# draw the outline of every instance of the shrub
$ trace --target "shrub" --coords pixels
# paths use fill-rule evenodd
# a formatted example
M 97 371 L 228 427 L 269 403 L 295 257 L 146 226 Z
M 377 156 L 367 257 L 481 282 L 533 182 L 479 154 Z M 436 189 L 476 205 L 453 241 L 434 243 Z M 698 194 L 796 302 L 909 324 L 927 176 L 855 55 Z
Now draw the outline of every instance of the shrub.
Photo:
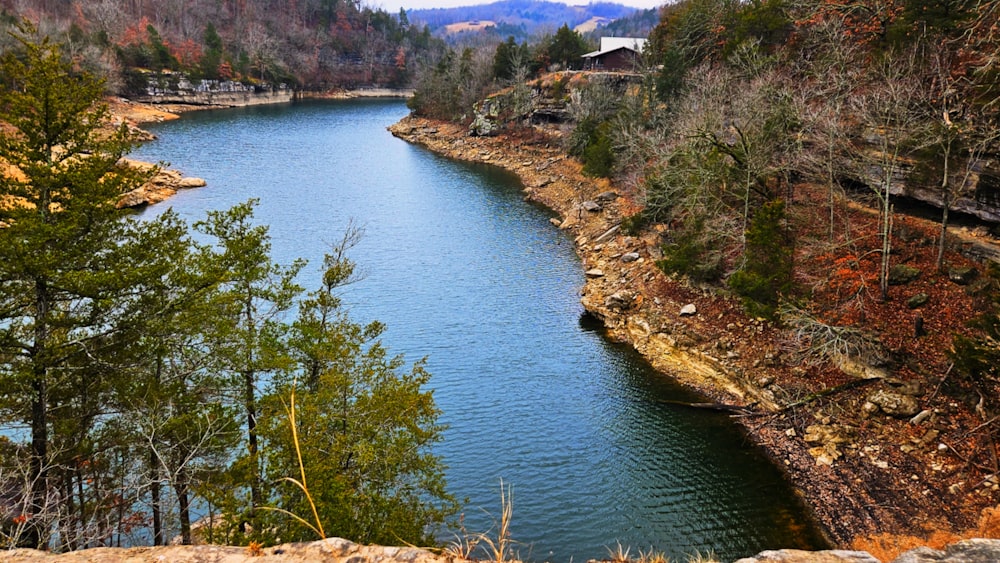
M 780 298 L 792 290 L 793 258 L 793 241 L 785 225 L 785 209 L 783 200 L 775 200 L 764 205 L 757 211 L 746 234 L 745 261 L 743 269 L 734 273 L 728 280 L 728 285 L 743 299 L 744 307 L 750 315 L 771 319 L 775 317 Z

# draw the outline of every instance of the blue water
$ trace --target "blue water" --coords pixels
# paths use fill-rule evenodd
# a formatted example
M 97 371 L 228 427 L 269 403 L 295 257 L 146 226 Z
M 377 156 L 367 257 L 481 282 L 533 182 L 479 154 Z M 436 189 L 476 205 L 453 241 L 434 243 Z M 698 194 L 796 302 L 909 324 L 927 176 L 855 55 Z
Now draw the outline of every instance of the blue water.
M 576 561 L 605 557 L 619 544 L 683 560 L 687 554 L 713 552 L 724 561 L 779 547 L 811 548 L 822 543 L 782 476 L 724 416 L 665 404 L 698 398 L 652 369 L 630 349 L 611 343 L 583 317 L 578 295 L 585 278 L 569 237 L 549 224 L 550 212 L 525 202 L 518 179 L 495 168 L 451 161 L 392 137 L 385 128 L 408 113 L 402 101 L 309 103 L 187 114 L 180 120 L 149 127 L 161 138 L 142 147 L 133 157 L 169 162 L 190 176 L 206 178 L 209 187 L 185 191 L 145 212 L 156 214 L 170 206 L 191 222 L 250 198 L 260 198 L 257 220 L 270 226 L 275 258 L 285 264 L 300 256 L 311 262 L 300 282 L 314 288 L 322 256 L 352 219 L 365 227 L 365 237 L 351 254 L 366 276 L 343 296 L 355 321 L 379 320 L 388 325 L 385 345 L 411 362 L 426 356 L 435 397 L 448 431 L 436 452 L 445 459 L 449 490 L 467 501 L 463 523 L 469 532 L 486 532 L 500 513 L 500 480 L 513 487 L 514 518 L 511 532 L 521 557 L 531 560 Z

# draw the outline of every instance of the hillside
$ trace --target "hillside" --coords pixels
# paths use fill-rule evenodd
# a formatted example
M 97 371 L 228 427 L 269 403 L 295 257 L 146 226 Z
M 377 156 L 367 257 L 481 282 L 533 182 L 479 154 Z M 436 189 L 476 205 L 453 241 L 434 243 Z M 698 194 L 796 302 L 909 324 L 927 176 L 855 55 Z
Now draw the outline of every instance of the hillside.
M 503 39 L 512 34 L 519 42 L 544 32 L 553 32 L 564 24 L 572 28 L 591 22 L 610 21 L 630 16 L 639 10 L 622 5 L 605 2 L 574 6 L 561 3 L 538 0 L 502 0 L 488 4 L 459 7 L 411 10 L 408 14 L 412 22 L 427 25 L 434 34 L 454 33 L 456 24 L 468 22 L 495 22 L 496 33 Z
M 404 14 L 392 14 L 354 2 L 303 0 L 287 2 L 280 11 L 264 0 L 158 0 L 154 2 L 119 2 L 111 0 L 84 2 L 61 2 L 0 0 L 0 21 L 6 29 L 24 18 L 36 24 L 40 32 L 70 46 L 83 67 L 106 77 L 111 93 L 130 96 L 147 89 L 150 74 L 164 81 L 176 81 L 178 72 L 193 80 L 234 81 L 252 87 L 283 84 L 299 90 L 323 90 L 368 86 L 401 87 L 408 85 L 421 60 L 431 59 L 441 46 L 423 26 L 411 25 Z M 11 48 L 13 39 L 5 32 L 0 39 L 0 48 Z

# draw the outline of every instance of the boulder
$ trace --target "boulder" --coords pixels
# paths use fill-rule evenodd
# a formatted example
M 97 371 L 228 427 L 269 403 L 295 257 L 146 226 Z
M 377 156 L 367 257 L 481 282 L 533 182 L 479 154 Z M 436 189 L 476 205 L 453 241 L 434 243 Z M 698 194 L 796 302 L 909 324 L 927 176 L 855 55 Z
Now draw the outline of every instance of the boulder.
M 915 309 L 920 307 L 927 303 L 929 296 L 925 293 L 919 293 L 909 298 L 907 302 L 907 306 L 911 309 Z
M 583 210 L 594 213 L 598 212 L 602 210 L 602 206 L 594 201 L 586 201 L 582 203 Z
M 621 258 L 622 262 L 628 263 L 637 261 L 640 257 L 639 253 L 635 252 L 625 253 Z
M 607 203 L 615 201 L 618 197 L 617 193 L 613 191 L 605 191 L 598 195 L 594 199 L 599 203 Z
M 922 272 L 917 268 L 906 264 L 897 264 L 890 269 L 888 276 L 888 283 L 891 285 L 905 285 L 917 279 Z
M 605 299 L 604 304 L 607 308 L 612 309 L 626 310 L 630 308 L 634 305 L 636 299 L 636 295 L 634 292 L 627 290 L 620 290 L 609 296 Z
M 501 128 L 499 119 L 500 109 L 500 103 L 498 99 L 494 98 L 487 98 L 474 106 L 474 117 L 469 127 L 469 136 L 492 136 L 497 134 Z
M 812 552 L 808 551 L 785 549 L 787 550 L 772 550 L 762 552 L 753 557 L 739 559 L 734 563 L 882 563 L 867 552 L 859 551 L 833 550 Z
M 893 417 L 904 418 L 910 418 L 917 414 L 920 410 L 919 404 L 913 396 L 898 392 L 882 389 L 880 389 L 868 396 L 867 401 L 878 406 L 885 414 Z
M 697 308 L 694 303 L 690 303 L 685 305 L 681 308 L 679 312 L 680 316 L 693 316 L 697 314 Z
M 175 185 L 177 189 L 185 189 L 203 187 L 207 185 L 207 183 L 204 179 L 195 177 L 185 177 L 178 180 Z
M 994 563 L 1000 560 L 1000 539 L 968 539 L 948 546 L 942 551 L 924 547 L 917 548 L 906 552 L 895 559 L 891 563 Z
M 948 273 L 949 280 L 956 284 L 964 286 L 969 284 L 979 277 L 979 271 L 975 267 L 967 266 L 965 267 L 955 267 L 949 268 Z
M 586 277 L 591 278 L 599 278 L 605 275 L 602 269 L 596 268 L 592 268 L 585 272 Z

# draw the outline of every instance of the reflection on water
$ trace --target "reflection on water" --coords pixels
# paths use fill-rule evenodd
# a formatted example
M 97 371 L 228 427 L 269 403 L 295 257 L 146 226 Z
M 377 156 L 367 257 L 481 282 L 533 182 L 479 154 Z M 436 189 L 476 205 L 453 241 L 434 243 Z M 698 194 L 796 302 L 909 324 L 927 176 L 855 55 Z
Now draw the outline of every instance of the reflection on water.
M 488 530 L 499 513 L 499 481 L 513 485 L 514 518 L 511 533 L 525 559 L 562 561 L 604 558 L 616 544 L 661 551 L 674 558 L 711 550 L 724 561 L 776 547 L 815 547 L 821 544 L 786 482 L 724 415 L 671 406 L 664 401 L 697 401 L 697 397 L 654 372 L 629 348 L 608 341 L 594 320 L 583 314 L 578 298 L 583 273 L 568 236 L 548 223 L 548 212 L 524 202 L 517 179 L 495 168 L 452 162 L 395 139 L 384 129 L 407 113 L 402 102 L 305 103 L 300 105 L 193 114 L 154 129 L 161 139 L 142 148 L 138 157 L 167 160 L 187 174 L 207 178 L 210 187 L 180 193 L 168 203 L 191 221 L 254 196 L 261 199 L 257 219 L 270 225 L 275 255 L 283 263 L 302 256 L 316 266 L 351 218 L 366 226 L 365 238 L 352 255 L 367 274 L 363 282 L 350 286 L 344 297 L 357 321 L 379 320 L 387 324 L 386 345 L 412 362 L 426 355 L 436 400 L 448 429 L 438 451 L 449 465 L 448 484 L 455 496 L 469 499 L 463 525 L 472 533 Z M 316 285 L 315 267 L 300 281 L 307 287 Z

